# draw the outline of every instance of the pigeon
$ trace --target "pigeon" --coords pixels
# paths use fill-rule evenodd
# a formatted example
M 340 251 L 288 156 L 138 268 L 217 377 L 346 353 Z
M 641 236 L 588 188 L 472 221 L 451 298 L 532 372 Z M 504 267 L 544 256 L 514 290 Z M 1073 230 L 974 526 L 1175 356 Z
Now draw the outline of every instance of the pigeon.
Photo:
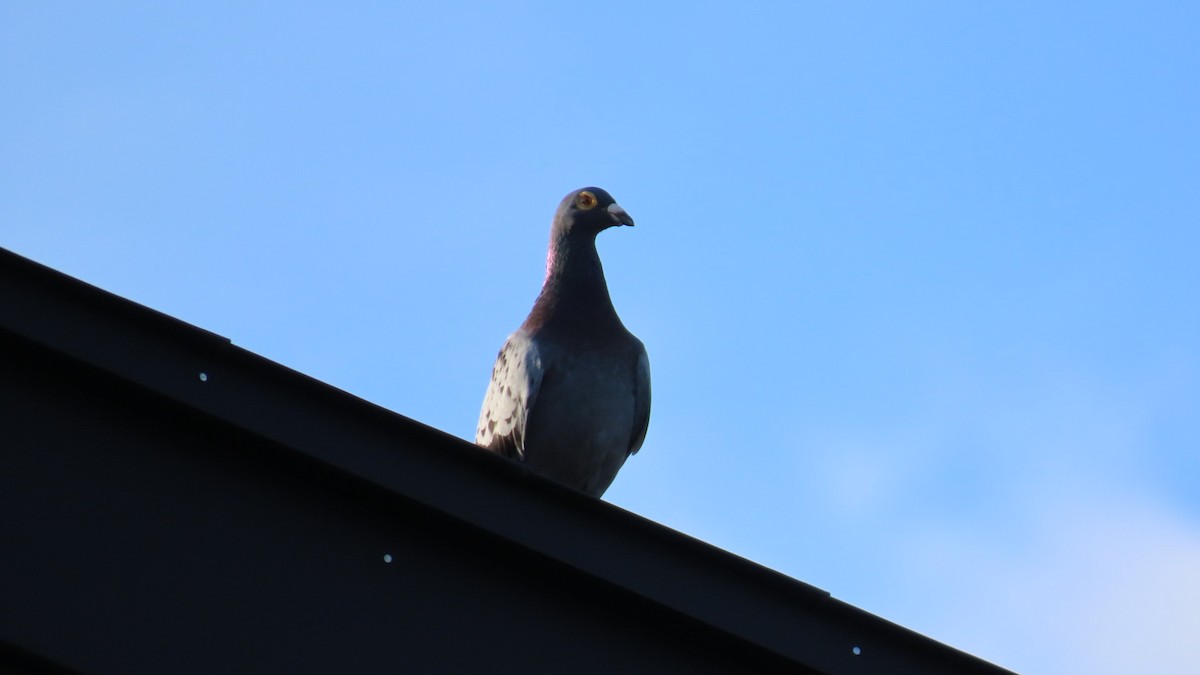
M 568 194 L 558 206 L 551 229 L 544 284 L 528 316 L 504 344 L 496 360 L 480 415 L 474 443 L 500 455 L 524 463 L 536 472 L 597 498 L 603 495 L 628 457 L 641 448 L 648 428 L 651 398 L 649 363 L 643 343 L 625 328 L 612 305 L 595 242 L 597 235 L 608 227 L 635 224 L 626 211 L 604 190 L 590 186 Z

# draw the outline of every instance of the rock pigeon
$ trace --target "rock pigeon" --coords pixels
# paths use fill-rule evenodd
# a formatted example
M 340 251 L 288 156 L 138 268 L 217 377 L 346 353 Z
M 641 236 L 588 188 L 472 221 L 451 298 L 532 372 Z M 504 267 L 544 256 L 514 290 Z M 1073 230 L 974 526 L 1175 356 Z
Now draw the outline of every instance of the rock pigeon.
M 651 393 L 648 357 L 642 342 L 625 328 L 612 305 L 595 242 L 598 233 L 614 225 L 634 225 L 633 219 L 603 189 L 588 187 L 569 193 L 558 206 L 551 230 L 544 284 L 526 320 L 504 343 L 496 360 L 480 415 L 474 442 L 495 453 L 525 463 L 535 471 L 598 498 L 605 492 L 626 460 L 642 446 L 648 427 Z

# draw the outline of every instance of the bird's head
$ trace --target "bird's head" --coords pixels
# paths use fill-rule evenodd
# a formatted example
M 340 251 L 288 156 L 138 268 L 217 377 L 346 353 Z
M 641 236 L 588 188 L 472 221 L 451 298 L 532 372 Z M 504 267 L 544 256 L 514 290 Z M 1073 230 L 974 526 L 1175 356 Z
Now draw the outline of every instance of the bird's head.
M 557 210 L 554 223 L 554 231 L 563 234 L 585 234 L 593 236 L 597 233 L 611 226 L 622 225 L 634 226 L 634 221 L 622 207 L 618 205 L 612 196 L 604 190 L 596 187 L 587 187 L 572 192 L 563 199 Z

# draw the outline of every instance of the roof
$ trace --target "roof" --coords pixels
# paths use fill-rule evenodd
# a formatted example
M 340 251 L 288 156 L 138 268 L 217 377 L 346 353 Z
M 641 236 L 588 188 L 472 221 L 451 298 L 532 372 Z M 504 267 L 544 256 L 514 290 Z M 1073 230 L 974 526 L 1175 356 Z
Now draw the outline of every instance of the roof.
M 663 664 L 724 671 L 751 663 L 753 670 L 834 673 L 1001 673 L 1007 671 L 833 598 L 830 594 L 609 504 L 550 482 L 503 458 L 242 349 L 228 339 L 123 299 L 0 248 L 0 352 L 12 355 L 0 371 L 5 399 L 0 418 L 13 443 L 0 457 L 0 506 L 7 515 L 0 526 L 0 641 L 0 663 L 29 671 L 160 672 L 256 665 L 267 672 L 374 669 L 381 664 L 438 664 L 450 671 L 486 664 L 591 670 L 631 667 L 663 673 Z

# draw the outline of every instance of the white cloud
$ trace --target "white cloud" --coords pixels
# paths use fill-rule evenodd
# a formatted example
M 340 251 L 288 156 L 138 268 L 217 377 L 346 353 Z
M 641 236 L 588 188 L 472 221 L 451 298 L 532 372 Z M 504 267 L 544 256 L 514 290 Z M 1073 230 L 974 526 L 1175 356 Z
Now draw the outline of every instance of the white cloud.
M 1011 543 L 989 538 L 987 532 L 931 528 L 912 541 L 903 566 L 903 576 L 921 596 L 901 600 L 910 627 L 1023 673 L 1193 673 L 1200 656 L 1200 529 L 1147 497 L 1113 491 L 1085 494 L 1068 490 L 1059 496 L 1028 502 L 1038 520 L 1025 545 L 1011 549 Z
M 880 429 L 807 446 L 804 453 L 822 516 L 838 521 L 834 530 L 857 529 L 870 548 L 840 551 L 841 557 L 865 558 L 874 582 L 828 590 L 874 613 L 1013 670 L 1025 673 L 1193 673 L 1200 653 L 1200 525 L 1156 492 L 1140 461 L 1152 450 L 1150 420 L 1156 398 L 1145 391 L 1118 391 L 1062 377 L 1032 384 L 1027 390 L 986 393 L 965 391 L 962 402 L 896 429 Z

